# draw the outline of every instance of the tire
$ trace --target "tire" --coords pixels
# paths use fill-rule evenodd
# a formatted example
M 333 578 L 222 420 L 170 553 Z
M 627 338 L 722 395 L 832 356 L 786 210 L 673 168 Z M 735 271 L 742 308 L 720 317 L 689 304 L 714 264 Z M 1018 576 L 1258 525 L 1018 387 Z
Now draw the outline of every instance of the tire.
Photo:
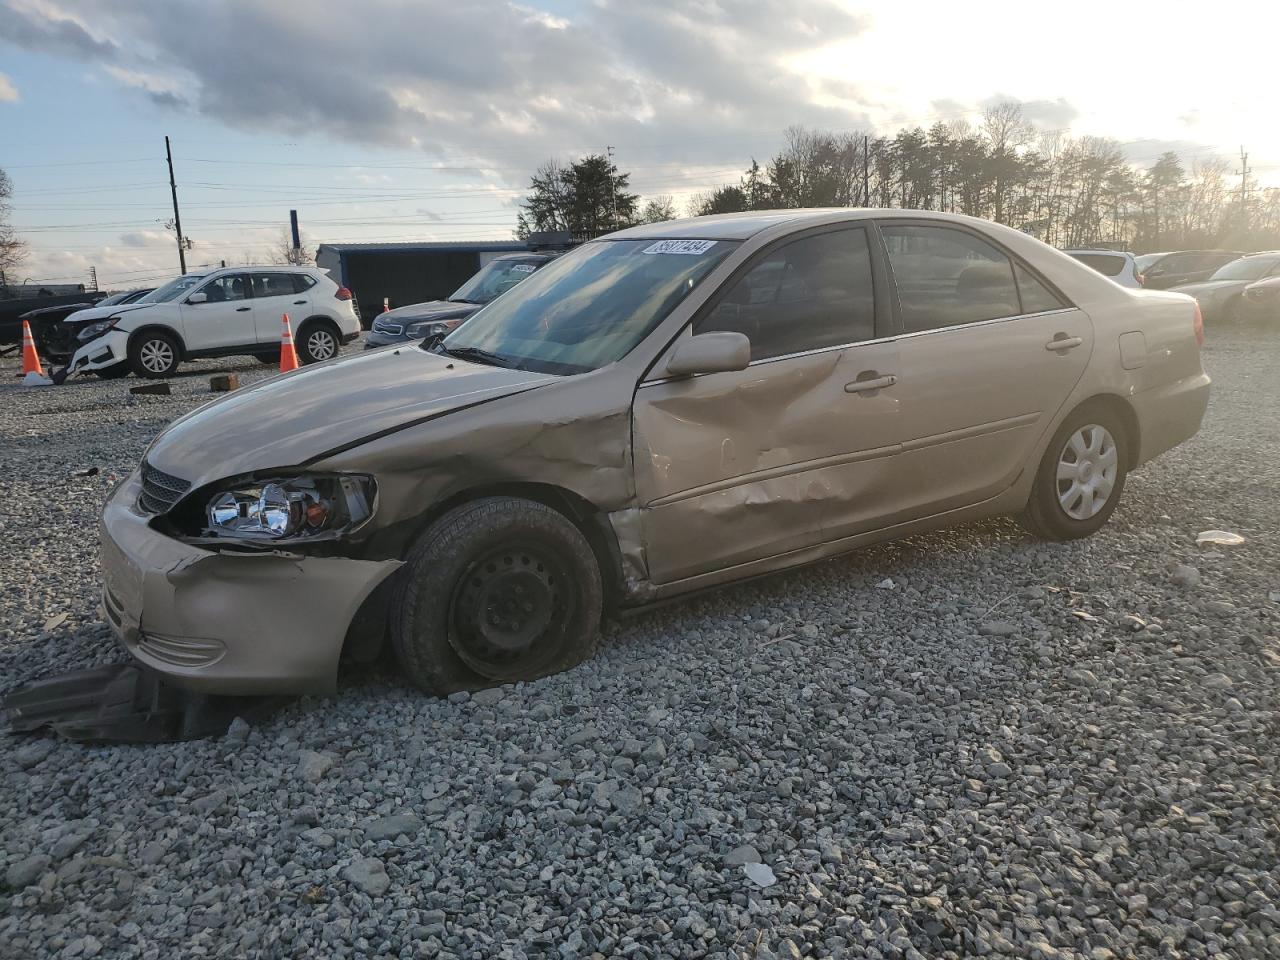
M 597 646 L 603 596 L 600 571 L 594 553 L 580 530 L 562 514 L 542 503 L 513 497 L 491 497 L 458 506 L 431 525 L 413 548 L 392 592 L 390 622 L 393 651 L 411 681 L 423 690 L 436 695 L 558 673 L 592 657 Z
M 121 362 L 107 368 L 104 368 L 93 371 L 97 377 L 105 380 L 118 379 L 126 376 L 132 371 L 128 362 Z
M 1032 492 L 1021 520 L 1027 531 L 1047 540 L 1065 541 L 1088 537 L 1102 527 L 1113 513 L 1123 493 L 1129 455 L 1129 442 L 1123 423 L 1105 405 L 1086 403 L 1073 412 L 1061 425 L 1047 448 L 1036 475 Z M 1072 495 L 1073 485 L 1079 482 L 1070 477 L 1071 459 L 1087 461 L 1084 486 L 1094 488 L 1092 499 L 1082 491 L 1078 498 Z M 1106 489 L 1105 499 L 1099 502 L 1098 491 Z M 1067 476 L 1059 478 L 1059 465 Z M 1113 468 L 1108 476 L 1107 463 Z
M 128 362 L 131 369 L 137 376 L 150 379 L 164 378 L 173 374 L 178 368 L 180 361 L 180 348 L 174 337 L 160 330 L 148 330 L 134 337 L 130 342 L 128 352 Z
M 303 324 L 299 331 L 296 343 L 296 347 L 300 363 L 306 365 L 331 359 L 337 356 L 341 347 L 340 333 L 336 325 L 326 320 L 312 320 Z

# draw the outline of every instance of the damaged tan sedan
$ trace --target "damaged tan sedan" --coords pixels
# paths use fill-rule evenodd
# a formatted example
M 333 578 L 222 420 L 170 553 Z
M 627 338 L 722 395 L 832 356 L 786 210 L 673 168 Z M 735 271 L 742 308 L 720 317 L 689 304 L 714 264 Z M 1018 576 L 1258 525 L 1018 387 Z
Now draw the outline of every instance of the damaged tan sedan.
M 1201 326 L 1195 302 L 1179 294 L 1129 291 L 1027 235 L 983 221 L 921 212 L 811 209 L 704 218 L 637 227 L 580 246 L 489 305 L 440 342 L 379 350 L 300 370 L 212 403 L 174 423 L 151 444 L 139 469 L 112 493 L 102 518 L 104 610 L 133 658 L 184 688 L 215 693 L 332 691 L 342 652 L 388 636 L 409 680 L 439 693 L 560 671 L 592 655 L 602 614 L 832 556 L 870 543 L 976 518 L 1019 513 L 1031 531 L 1054 540 L 1086 536 L 1105 524 L 1121 495 L 1127 473 L 1196 433 L 1210 390 L 1200 359 Z

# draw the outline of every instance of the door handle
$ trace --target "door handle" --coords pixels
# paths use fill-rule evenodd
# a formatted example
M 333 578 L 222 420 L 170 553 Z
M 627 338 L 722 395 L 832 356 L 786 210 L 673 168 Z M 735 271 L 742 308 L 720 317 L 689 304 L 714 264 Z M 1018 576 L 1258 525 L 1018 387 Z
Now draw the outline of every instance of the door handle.
M 296 305 L 303 305 L 308 301 L 304 300 L 298 300 L 293 302 L 295 306 Z
M 251 310 L 251 307 L 246 306 L 244 307 L 236 308 L 236 312 L 247 312 Z
M 845 392 L 852 393 L 870 392 L 894 385 L 898 378 L 894 375 L 885 375 L 873 378 L 856 380 L 846 384 L 844 388 Z
M 1070 337 L 1062 333 L 1057 333 L 1054 338 L 1045 344 L 1045 349 L 1049 351 L 1069 350 L 1082 345 L 1084 341 L 1080 336 Z

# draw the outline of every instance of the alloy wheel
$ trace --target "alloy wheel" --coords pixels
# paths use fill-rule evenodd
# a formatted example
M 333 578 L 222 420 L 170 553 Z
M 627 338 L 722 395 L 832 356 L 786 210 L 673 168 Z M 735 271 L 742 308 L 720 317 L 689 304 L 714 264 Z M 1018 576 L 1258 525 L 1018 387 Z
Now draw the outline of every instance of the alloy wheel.
M 170 368 L 174 359 L 173 349 L 165 340 L 156 339 L 145 342 L 139 352 L 139 359 L 143 367 L 151 373 L 162 374 Z
M 332 358 L 337 350 L 337 345 L 334 337 L 328 330 L 320 329 L 310 333 L 307 338 L 307 349 L 313 361 L 322 361 Z

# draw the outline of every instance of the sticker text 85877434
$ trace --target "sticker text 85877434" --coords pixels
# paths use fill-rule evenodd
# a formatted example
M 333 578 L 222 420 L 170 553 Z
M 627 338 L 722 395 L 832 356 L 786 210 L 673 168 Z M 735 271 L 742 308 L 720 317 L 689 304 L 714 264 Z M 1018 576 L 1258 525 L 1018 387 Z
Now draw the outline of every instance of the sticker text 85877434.
M 714 246 L 717 241 L 711 240 L 662 240 L 654 243 L 643 250 L 643 254 L 702 255 Z

